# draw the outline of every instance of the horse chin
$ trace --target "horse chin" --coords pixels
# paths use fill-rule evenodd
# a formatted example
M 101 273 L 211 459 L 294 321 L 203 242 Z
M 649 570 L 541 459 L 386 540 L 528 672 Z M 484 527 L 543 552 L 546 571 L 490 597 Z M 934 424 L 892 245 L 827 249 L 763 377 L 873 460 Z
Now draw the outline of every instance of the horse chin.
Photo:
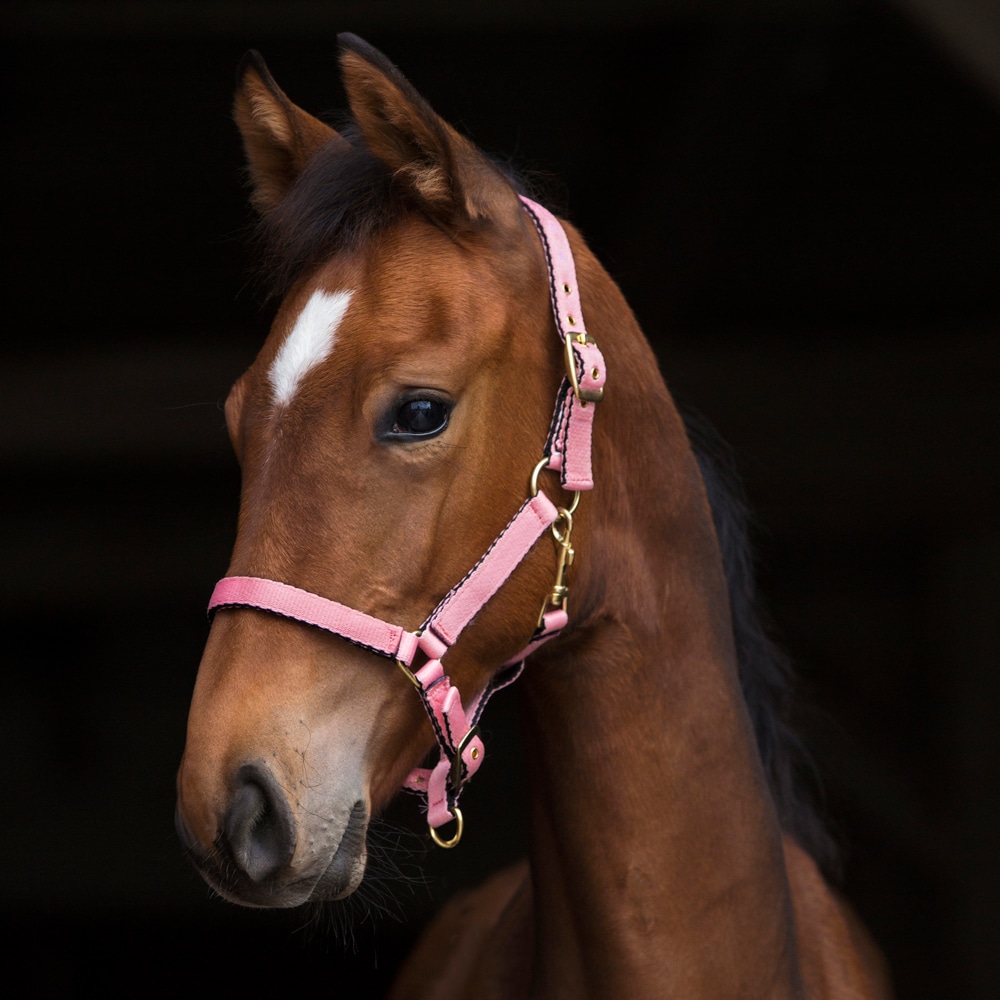
M 349 859 L 340 859 L 340 850 L 315 885 L 309 899 L 313 901 L 333 901 L 343 899 L 355 892 L 361 884 L 366 870 L 367 858 L 367 850 L 362 850 L 361 854 Z

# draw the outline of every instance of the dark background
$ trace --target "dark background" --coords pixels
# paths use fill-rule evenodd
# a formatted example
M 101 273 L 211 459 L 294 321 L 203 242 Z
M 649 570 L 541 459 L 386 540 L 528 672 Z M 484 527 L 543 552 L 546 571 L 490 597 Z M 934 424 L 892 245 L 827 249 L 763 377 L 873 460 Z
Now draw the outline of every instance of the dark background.
M 378 996 L 436 901 L 521 851 L 512 697 L 491 708 L 491 762 L 468 794 L 470 832 L 458 852 L 427 854 L 428 884 L 391 884 L 402 919 L 361 920 L 345 947 L 328 912 L 261 914 L 214 900 L 182 858 L 172 833 L 173 777 L 183 744 L 186 709 L 206 628 L 202 608 L 232 544 L 239 483 L 218 404 L 262 341 L 270 316 L 247 284 L 240 143 L 228 115 L 235 67 L 247 47 L 260 48 L 289 96 L 313 113 L 341 107 L 334 33 L 354 29 L 389 54 L 440 112 L 490 150 L 551 174 L 550 195 L 581 227 L 636 309 L 676 396 L 702 410 L 735 447 L 760 522 L 761 586 L 811 702 L 801 726 L 822 771 L 831 819 L 846 848 L 845 887 L 889 956 L 901 998 L 1000 997 L 999 742 L 997 732 L 1000 573 L 998 395 L 1000 352 L 1000 22 L 989 0 L 694 3 L 586 2 L 134 3 L 8 3 L 0 14 L 5 282 L 0 405 L 2 648 L 7 661 L 0 687 L 0 911 L 7 968 L 30 975 L 28 995 L 176 995 L 184 990 L 317 988 L 348 996 Z M 409 837 L 405 866 L 422 862 L 420 840 Z M 413 805 L 394 819 L 418 832 Z

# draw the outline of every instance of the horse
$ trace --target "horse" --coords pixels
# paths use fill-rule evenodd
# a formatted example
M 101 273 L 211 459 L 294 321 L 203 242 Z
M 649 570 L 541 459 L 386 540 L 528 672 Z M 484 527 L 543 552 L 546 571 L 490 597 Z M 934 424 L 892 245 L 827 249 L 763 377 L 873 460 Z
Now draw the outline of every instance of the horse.
M 268 278 L 280 301 L 269 337 L 225 402 L 226 421 L 243 480 L 232 563 L 211 597 L 212 622 L 194 688 L 178 780 L 176 826 L 186 852 L 213 889 L 236 904 L 288 908 L 351 895 L 365 876 L 368 824 L 404 787 L 424 798 L 431 838 L 445 849 L 457 845 L 465 824 L 458 797 L 486 755 L 478 720 L 492 692 L 517 678 L 531 800 L 529 858 L 447 904 L 404 963 L 393 998 L 537 997 L 884 998 L 891 993 L 884 963 L 864 927 L 820 871 L 823 833 L 797 786 L 782 664 L 755 619 L 745 551 L 733 530 L 740 505 L 720 499 L 718 466 L 698 455 L 644 335 L 617 286 L 573 227 L 530 198 L 520 182 L 437 115 L 388 58 L 354 35 L 341 35 L 339 61 L 353 122 L 338 132 L 290 102 L 256 52 L 244 57 L 235 101 Z

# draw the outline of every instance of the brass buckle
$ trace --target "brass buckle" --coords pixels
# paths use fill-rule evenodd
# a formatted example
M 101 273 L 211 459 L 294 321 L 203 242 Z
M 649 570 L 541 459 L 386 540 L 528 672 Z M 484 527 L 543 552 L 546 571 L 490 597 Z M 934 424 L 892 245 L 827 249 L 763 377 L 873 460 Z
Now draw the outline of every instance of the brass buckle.
M 462 754 L 472 740 L 479 735 L 479 725 L 473 725 L 456 747 L 450 772 L 449 781 L 453 791 L 458 792 L 462 786 Z M 473 748 L 474 757 L 478 757 L 478 748 Z
M 569 334 L 564 338 L 565 352 L 565 363 L 567 375 L 571 383 L 574 392 L 583 406 L 588 402 L 597 402 L 603 399 L 604 391 L 603 387 L 596 389 L 581 389 L 576 368 L 576 357 L 573 350 L 573 341 L 580 345 L 587 344 L 596 344 L 595 339 L 586 333 Z

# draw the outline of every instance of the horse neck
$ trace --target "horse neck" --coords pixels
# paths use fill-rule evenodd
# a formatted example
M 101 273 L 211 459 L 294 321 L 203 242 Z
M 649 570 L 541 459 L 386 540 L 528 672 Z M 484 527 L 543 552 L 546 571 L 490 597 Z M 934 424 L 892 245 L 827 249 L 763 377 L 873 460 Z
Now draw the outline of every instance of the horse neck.
M 536 986 L 541 996 L 618 996 L 627 982 L 630 996 L 797 996 L 792 918 L 779 829 L 737 677 L 726 586 L 708 504 L 685 432 L 638 326 L 611 280 L 586 256 L 587 318 L 607 357 L 610 387 L 595 419 L 595 493 L 581 505 L 576 536 L 578 560 L 569 600 L 574 632 L 528 668 L 523 687 L 523 711 L 533 779 L 532 863 L 536 926 Z

